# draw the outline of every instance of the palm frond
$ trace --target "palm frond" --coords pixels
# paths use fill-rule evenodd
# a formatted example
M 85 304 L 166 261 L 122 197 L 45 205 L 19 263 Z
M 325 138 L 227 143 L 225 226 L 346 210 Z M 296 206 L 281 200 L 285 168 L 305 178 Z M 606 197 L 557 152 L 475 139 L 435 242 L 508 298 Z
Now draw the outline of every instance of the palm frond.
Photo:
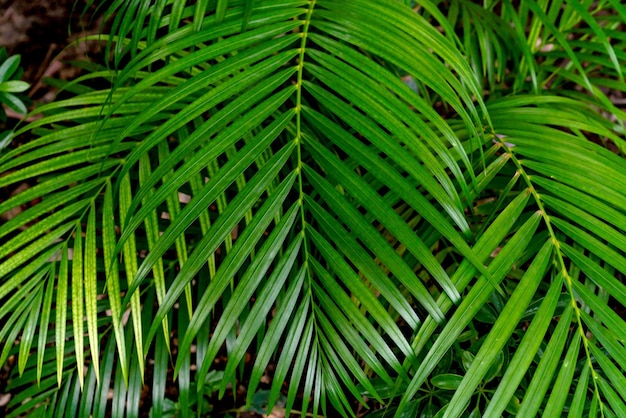
M 246 381 L 250 405 L 270 365 L 274 370 L 266 401 L 268 409 L 281 402 L 286 410 L 354 416 L 356 406 L 384 405 L 382 412 L 400 414 L 427 411 L 445 416 L 521 414 L 623 415 L 626 394 L 622 307 L 626 306 L 626 184 L 622 110 L 610 100 L 608 89 L 624 92 L 622 59 L 624 8 L 614 1 L 560 7 L 562 2 L 420 2 L 416 10 L 396 1 L 166 1 L 103 2 L 104 17 L 113 21 L 106 43 L 109 69 L 98 67 L 65 86 L 69 97 L 35 109 L 41 117 L 17 132 L 35 134 L 34 140 L 0 154 L 0 187 L 27 186 L 25 191 L 0 202 L 0 213 L 19 212 L 0 226 L 0 319 L 1 363 L 15 353 L 18 359 L 9 390 L 22 392 L 9 403 L 10 417 L 39 409 L 69 416 L 137 415 L 144 381 L 150 385 L 154 417 L 170 407 L 202 415 L 204 394 L 224 395 L 233 382 Z M 176 378 L 178 402 L 165 398 L 165 381 Z M 217 358 L 225 358 L 223 370 L 215 370 Z

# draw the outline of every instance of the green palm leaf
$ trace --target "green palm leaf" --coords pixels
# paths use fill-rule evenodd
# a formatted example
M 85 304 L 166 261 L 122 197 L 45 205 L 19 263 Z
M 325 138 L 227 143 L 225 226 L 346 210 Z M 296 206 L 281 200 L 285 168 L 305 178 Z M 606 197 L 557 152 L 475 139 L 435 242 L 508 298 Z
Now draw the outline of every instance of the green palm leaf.
M 0 153 L 0 187 L 28 186 L 24 192 L 0 201 L 0 213 L 18 212 L 0 226 L 0 319 L 1 364 L 14 353 L 19 359 L 8 390 L 21 391 L 9 404 L 10 417 L 35 411 L 72 416 L 138 416 L 143 383 L 151 385 L 152 415 L 163 414 L 173 403 L 182 416 L 205 413 L 203 399 L 214 392 L 221 397 L 240 380 L 248 385 L 248 406 L 266 383 L 267 406 L 354 417 L 356 408 L 383 407 L 370 415 L 430 413 L 446 416 L 521 414 L 622 415 L 626 401 L 624 319 L 619 313 L 626 304 L 626 168 L 622 110 L 610 100 L 610 91 L 623 92 L 623 7 L 614 1 L 560 7 L 562 2 L 418 2 L 415 11 L 402 2 L 361 0 L 141 1 L 103 3 L 104 18 L 112 20 L 105 57 L 115 70 L 96 68 L 72 83 L 61 83 L 70 97 L 35 109 L 42 117 L 16 132 L 34 134 L 35 140 Z M 164 395 L 169 376 L 177 380 L 176 403 Z M 269 368 L 274 370 L 270 385 L 262 378 Z

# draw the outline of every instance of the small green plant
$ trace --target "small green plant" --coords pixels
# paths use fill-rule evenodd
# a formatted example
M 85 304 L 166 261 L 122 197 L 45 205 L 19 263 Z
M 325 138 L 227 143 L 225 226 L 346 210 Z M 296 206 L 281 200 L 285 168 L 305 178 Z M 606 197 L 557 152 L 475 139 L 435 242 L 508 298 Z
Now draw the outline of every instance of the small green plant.
M 14 55 L 9 57 L 5 48 L 0 48 L 0 127 L 7 122 L 7 115 L 5 110 L 5 106 L 22 115 L 26 115 L 27 109 L 25 102 L 26 98 L 21 94 L 31 86 L 28 83 L 20 80 L 23 74 L 23 70 L 20 66 L 20 55 Z M 9 143 L 11 139 L 12 131 L 6 131 L 0 130 L 0 150 L 6 147 Z

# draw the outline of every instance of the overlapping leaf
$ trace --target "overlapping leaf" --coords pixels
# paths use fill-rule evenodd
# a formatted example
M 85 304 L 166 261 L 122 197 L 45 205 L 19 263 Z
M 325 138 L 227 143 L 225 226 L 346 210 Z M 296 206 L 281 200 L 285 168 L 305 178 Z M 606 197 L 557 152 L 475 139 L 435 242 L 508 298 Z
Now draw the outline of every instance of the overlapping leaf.
M 626 324 L 613 307 L 626 305 L 625 161 L 600 143 L 625 149 L 617 126 L 587 104 L 623 115 L 592 82 L 599 76 L 621 90 L 620 50 L 608 38 L 616 29 L 581 5 L 565 12 L 531 2 L 517 9 L 503 1 L 500 18 L 489 20 L 496 9 L 458 1 L 447 18 L 429 1 L 418 14 L 399 2 L 301 0 L 110 2 L 106 14 L 114 19 L 107 53 L 116 70 L 100 70 L 65 86 L 77 96 L 38 108 L 44 116 L 21 131 L 37 133 L 38 138 L 0 156 L 0 187 L 28 184 L 25 192 L 0 202 L 0 214 L 19 207 L 21 212 L 0 226 L 0 281 L 2 361 L 15 351 L 20 361 L 12 389 L 40 381 L 40 392 L 28 388 L 10 403 L 13 417 L 48 399 L 49 413 L 135 415 L 147 360 L 152 360 L 153 414 L 166 410 L 165 388 L 171 352 L 181 411 L 200 410 L 204 391 L 224 392 L 236 379 L 249 379 L 249 403 L 271 361 L 276 365 L 267 405 L 278 402 L 286 380 L 286 409 L 299 408 L 317 413 L 350 415 L 364 393 L 397 412 L 445 408 L 444 416 L 460 416 L 469 409 L 497 416 L 513 404 L 523 413 L 604 410 L 619 416 L 623 408 Z M 463 377 L 457 369 L 447 405 L 426 404 L 415 394 L 429 388 L 445 359 L 453 358 L 468 329 L 475 335 L 474 352 L 465 355 Z M 505 84 L 537 93 L 553 79 L 556 86 L 573 82 L 591 90 L 590 96 L 507 95 Z M 491 329 L 477 331 L 474 322 L 498 300 Z M 216 384 L 212 368 L 220 354 L 228 358 Z M 96 76 L 113 81 L 110 89 L 92 88 Z M 241 374 L 246 354 L 254 354 L 250 376 Z M 509 354 L 510 341 L 523 329 L 529 330 Z M 512 21 L 512 30 L 497 34 L 498 23 Z M 474 404 L 483 388 L 488 388 L 487 403 Z M 483 105 L 483 87 L 494 97 Z M 625 17 L 618 4 L 612 17 Z M 452 33 L 460 21 L 466 30 Z

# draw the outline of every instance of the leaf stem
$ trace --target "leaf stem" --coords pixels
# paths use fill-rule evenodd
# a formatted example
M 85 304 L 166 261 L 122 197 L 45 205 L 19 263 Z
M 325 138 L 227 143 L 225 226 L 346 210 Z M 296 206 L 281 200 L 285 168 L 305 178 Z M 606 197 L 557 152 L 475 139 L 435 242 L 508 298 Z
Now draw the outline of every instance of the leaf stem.
M 296 93 L 296 105 L 295 109 L 296 115 L 296 135 L 295 139 L 296 143 L 297 163 L 296 171 L 298 176 L 299 200 L 302 230 L 303 235 L 305 233 L 306 223 L 304 208 L 303 203 L 304 192 L 302 170 L 302 123 L 301 119 L 302 97 L 303 71 L 306 46 L 311 19 L 316 0 L 310 0 L 308 10 L 307 8 L 303 30 L 301 34 L 301 41 L 299 51 L 297 70 Z M 308 243 L 305 238 L 303 245 L 304 257 L 304 261 L 305 267 L 308 263 Z M 309 281 L 310 279 L 310 269 L 309 271 Z
M 578 325 L 578 330 L 582 338 L 584 348 L 588 365 L 592 374 L 592 379 L 594 386 L 594 391 L 599 403 L 602 414 L 603 403 L 600 397 L 600 392 L 597 382 L 598 376 L 593 366 L 591 353 L 589 347 L 589 341 L 585 333 L 581 317 L 580 310 L 577 304 L 572 282 L 572 278 L 568 273 L 563 254 L 560 247 L 560 243 L 553 228 L 550 217 L 547 213 L 540 195 L 535 188 L 532 182 L 531 176 L 526 172 L 521 161 L 520 162 L 505 141 L 494 134 L 494 138 L 500 145 L 514 163 L 520 176 L 522 176 L 527 185 L 543 219 L 546 226 L 554 247 L 556 261 L 562 273 L 563 279 L 571 299 L 572 306 L 576 316 L 576 321 Z

